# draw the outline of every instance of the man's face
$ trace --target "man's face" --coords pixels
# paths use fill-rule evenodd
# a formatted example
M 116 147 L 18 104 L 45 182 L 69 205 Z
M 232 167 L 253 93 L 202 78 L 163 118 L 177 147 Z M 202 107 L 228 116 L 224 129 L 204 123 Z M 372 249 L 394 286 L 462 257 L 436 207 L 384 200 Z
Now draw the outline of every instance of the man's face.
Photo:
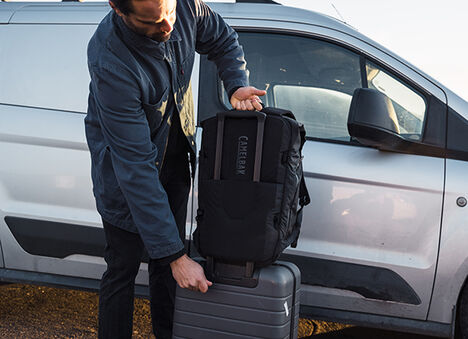
M 177 0 L 131 0 L 131 12 L 126 15 L 122 13 L 119 9 L 115 7 L 111 0 L 109 1 L 110 5 L 123 20 L 128 27 L 136 33 L 150 38 L 155 41 L 162 42 L 169 40 L 176 18 L 176 10 Z

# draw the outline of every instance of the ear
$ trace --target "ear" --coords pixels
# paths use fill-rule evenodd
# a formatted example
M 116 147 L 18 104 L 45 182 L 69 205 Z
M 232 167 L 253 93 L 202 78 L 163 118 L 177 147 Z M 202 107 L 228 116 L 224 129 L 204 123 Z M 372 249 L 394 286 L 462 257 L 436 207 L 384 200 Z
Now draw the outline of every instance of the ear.
M 123 15 L 123 13 L 117 8 L 113 2 L 109 0 L 109 4 L 111 7 L 117 14 L 118 15 L 122 17 Z

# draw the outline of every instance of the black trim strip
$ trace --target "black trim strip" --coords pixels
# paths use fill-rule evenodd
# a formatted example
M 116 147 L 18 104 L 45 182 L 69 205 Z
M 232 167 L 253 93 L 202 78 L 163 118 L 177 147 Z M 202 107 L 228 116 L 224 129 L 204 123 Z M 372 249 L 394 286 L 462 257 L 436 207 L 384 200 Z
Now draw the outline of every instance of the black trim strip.
M 305 284 L 335 288 L 353 291 L 367 298 L 405 303 L 417 305 L 421 303 L 420 298 L 406 281 L 396 273 L 385 268 L 348 263 L 302 256 L 282 254 L 279 259 L 292 262 L 300 268 L 302 277 L 301 282 Z M 104 229 L 93 227 L 7 216 L 5 221 L 15 238 L 23 249 L 30 254 L 59 258 L 64 258 L 73 254 L 80 254 L 103 257 L 105 242 Z M 148 262 L 147 254 L 141 261 Z
M 30 254 L 59 258 L 64 258 L 73 254 L 80 254 L 103 257 L 105 244 L 105 236 L 102 228 L 48 221 L 8 216 L 4 218 L 13 235 L 22 248 Z
M 403 332 L 426 335 L 438 337 L 451 337 L 452 331 L 452 324 L 441 323 L 428 321 L 402 318 L 379 315 L 356 312 L 338 310 L 300 305 L 300 313 L 302 317 L 310 318 L 316 320 L 320 320 L 346 323 L 361 326 L 394 331 L 398 330 Z
M 386 268 L 334 261 L 316 258 L 286 254 L 282 254 L 279 259 L 291 262 L 297 265 L 301 271 L 301 283 L 305 284 L 352 291 L 358 293 L 364 297 L 372 299 L 397 302 L 417 305 L 421 304 L 421 299 L 407 282 L 397 273 Z
M 466 137 L 468 133 L 468 120 L 456 111 L 449 107 L 448 111 L 447 120 L 447 157 L 451 159 L 462 160 L 468 160 L 468 142 Z
M 106 242 L 103 228 L 72 224 L 8 216 L 5 219 L 6 224 L 21 247 L 30 254 L 63 259 L 69 255 L 78 254 L 100 257 L 104 257 L 104 250 Z M 149 256 L 145 249 L 142 258 L 142 262 L 149 263 Z
M 366 57 L 363 55 L 365 54 L 360 53 L 360 59 L 361 77 L 361 84 L 363 88 L 368 88 L 367 70 L 366 63 Z

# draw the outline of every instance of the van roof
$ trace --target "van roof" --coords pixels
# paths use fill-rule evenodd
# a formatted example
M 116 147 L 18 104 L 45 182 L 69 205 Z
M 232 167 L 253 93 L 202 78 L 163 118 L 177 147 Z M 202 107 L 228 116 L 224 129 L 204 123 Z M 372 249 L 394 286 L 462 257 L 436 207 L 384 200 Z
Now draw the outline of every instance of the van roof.
M 2 3 L 4 2 L 0 3 L 0 24 L 5 24 L 9 22 L 12 16 L 16 10 L 27 5 L 27 3 Z
M 0 2 L 0 23 L 10 23 L 39 24 L 47 23 L 76 24 L 98 24 L 108 12 L 110 8 L 107 2 L 88 2 L 84 3 L 78 2 Z M 225 18 L 248 19 L 280 21 L 289 21 L 308 24 L 321 25 L 337 29 L 355 31 L 343 22 L 324 14 L 302 9 L 279 5 L 250 3 L 208 3 L 211 7 Z

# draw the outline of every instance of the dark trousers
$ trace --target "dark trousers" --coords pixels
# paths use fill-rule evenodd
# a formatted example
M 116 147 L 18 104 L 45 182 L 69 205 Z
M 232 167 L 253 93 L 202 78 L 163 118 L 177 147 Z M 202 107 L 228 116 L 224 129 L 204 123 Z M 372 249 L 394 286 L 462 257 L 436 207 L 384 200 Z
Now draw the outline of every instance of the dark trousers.
M 104 229 L 107 243 L 104 257 L 107 264 L 107 269 L 103 275 L 101 282 L 99 296 L 99 330 L 98 335 L 100 339 L 132 338 L 132 333 L 135 279 L 138 272 L 144 250 L 144 245 L 139 234 L 126 231 L 103 221 Z M 149 281 L 150 303 L 153 331 L 157 339 L 172 338 L 172 329 L 176 283 L 172 276 L 169 264 L 162 265 L 156 261 L 150 259 L 148 268 L 149 272 Z M 177 155 L 172 155 L 165 159 L 160 178 L 168 196 L 170 206 L 178 227 L 181 239 L 185 242 L 185 230 L 188 196 L 190 189 L 190 177 L 187 156 L 187 152 Z

